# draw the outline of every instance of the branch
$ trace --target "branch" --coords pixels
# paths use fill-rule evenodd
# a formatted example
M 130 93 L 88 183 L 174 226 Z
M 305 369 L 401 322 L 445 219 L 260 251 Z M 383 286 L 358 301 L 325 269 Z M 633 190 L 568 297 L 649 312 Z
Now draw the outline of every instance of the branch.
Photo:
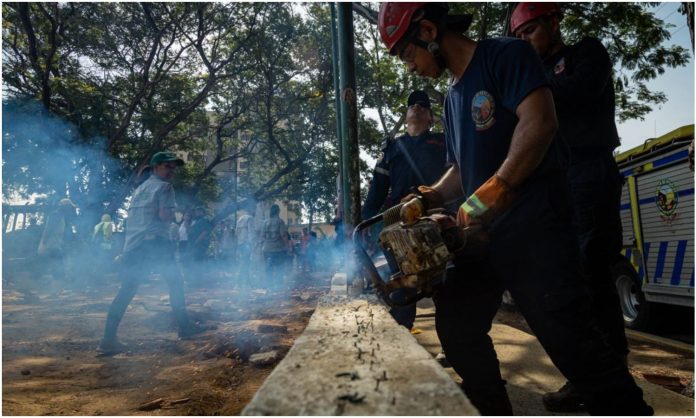
M 352 10 L 369 21 L 369 23 L 376 25 L 378 24 L 378 12 L 373 10 L 368 7 L 364 6 L 361 3 L 355 2 L 352 5 Z

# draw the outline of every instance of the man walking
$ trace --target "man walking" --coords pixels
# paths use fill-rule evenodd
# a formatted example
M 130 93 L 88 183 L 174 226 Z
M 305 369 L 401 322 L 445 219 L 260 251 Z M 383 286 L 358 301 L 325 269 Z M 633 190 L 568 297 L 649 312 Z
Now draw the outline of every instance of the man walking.
M 174 218 L 175 200 L 174 190 L 171 183 L 177 167 L 185 163 L 173 153 L 164 151 L 154 154 L 149 162 L 153 172 L 149 178 L 138 187 L 133 194 L 127 217 L 125 242 L 121 259 L 121 286 L 108 311 L 103 338 L 97 350 L 100 355 L 112 355 L 126 350 L 127 346 L 120 342 L 117 336 L 118 327 L 141 282 L 152 272 L 160 273 L 166 281 L 169 288 L 171 307 L 179 328 L 178 335 L 182 338 L 189 338 L 205 330 L 206 328 L 191 324 L 185 306 L 183 280 L 175 261 L 175 242 L 170 239 L 168 232 L 169 226 Z

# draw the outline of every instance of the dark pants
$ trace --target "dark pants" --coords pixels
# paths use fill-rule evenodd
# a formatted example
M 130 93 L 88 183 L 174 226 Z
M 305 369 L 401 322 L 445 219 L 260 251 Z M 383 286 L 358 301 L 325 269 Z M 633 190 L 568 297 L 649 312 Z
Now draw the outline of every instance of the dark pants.
M 462 386 L 474 405 L 484 414 L 490 413 L 491 397 L 503 395 L 505 382 L 501 377 L 497 357 L 488 333 L 494 316 L 501 302 L 503 290 L 508 289 L 531 328 L 555 365 L 565 377 L 589 396 L 588 409 L 592 414 L 611 415 L 640 415 L 653 412 L 642 400 L 642 392 L 636 385 L 619 355 L 606 344 L 595 324 L 591 311 L 590 296 L 580 274 L 576 237 L 570 225 L 570 209 L 564 176 L 558 175 L 539 180 L 521 191 L 515 205 L 490 228 L 490 248 L 475 259 L 457 260 L 456 267 L 448 271 L 443 287 L 435 295 L 437 332 L 448 360 L 463 380 Z
M 413 326 L 415 320 L 417 308 L 415 303 L 401 307 L 394 307 L 390 308 L 389 312 L 398 324 L 403 326 L 410 330 Z M 393 292 L 390 297 L 394 300 L 398 300 L 402 298 L 411 297 L 417 293 L 417 289 L 404 288 L 398 289 Z
M 403 326 L 410 330 L 413 326 L 417 311 L 417 307 L 415 303 L 411 305 L 390 307 L 389 312 L 398 324 Z M 400 301 L 413 296 L 417 293 L 417 289 L 407 288 L 400 288 L 392 292 L 389 296 L 393 301 Z M 384 254 L 392 274 L 398 272 L 399 268 L 398 264 L 390 252 L 385 252 Z
M 272 288 L 276 288 L 281 287 L 284 283 L 288 265 L 290 258 L 286 251 L 268 251 L 263 253 L 266 270 L 266 285 Z
M 169 288 L 171 306 L 180 331 L 184 330 L 190 326 L 188 315 L 185 306 L 183 279 L 174 257 L 175 251 L 175 246 L 173 242 L 161 239 L 147 241 L 123 255 L 120 265 L 121 286 L 108 311 L 104 335 L 104 341 L 112 341 L 116 339 L 118 328 L 128 306 L 134 297 L 140 284 L 153 272 L 159 273 L 166 281 Z
M 251 243 L 247 242 L 242 242 L 237 247 L 237 253 L 238 281 L 238 285 L 241 286 L 246 287 L 251 285 L 250 270 L 252 252 L 252 248 Z
M 66 278 L 66 258 L 63 250 L 59 249 L 49 249 L 41 257 L 45 272 L 52 275 L 54 280 L 64 281 Z
M 574 150 L 570 151 L 572 157 L 568 173 L 569 187 L 574 214 L 573 221 L 579 240 L 581 261 L 585 281 L 592 297 L 592 312 L 598 325 L 608 342 L 618 354 L 625 356 L 629 351 L 624 329 L 623 315 L 612 274 L 612 266 L 619 259 L 622 246 L 622 229 L 619 211 L 621 190 L 623 181 L 610 150 L 599 151 L 595 150 Z

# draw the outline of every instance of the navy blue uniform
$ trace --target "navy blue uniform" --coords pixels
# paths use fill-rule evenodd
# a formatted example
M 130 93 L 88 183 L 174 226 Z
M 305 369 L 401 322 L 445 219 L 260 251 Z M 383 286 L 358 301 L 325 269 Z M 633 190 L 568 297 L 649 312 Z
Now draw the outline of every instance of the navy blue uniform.
M 599 40 L 587 38 L 576 44 L 565 47 L 544 62 L 554 98 L 559 125 L 560 137 L 569 148 L 568 178 L 574 214 L 574 224 L 578 237 L 585 280 L 593 298 L 593 312 L 598 326 L 617 353 L 624 356 L 629 352 L 624 330 L 623 316 L 612 273 L 612 265 L 619 259 L 622 246 L 622 229 L 619 211 L 620 197 L 623 180 L 613 156 L 613 150 L 620 144 L 615 121 L 615 97 L 611 73 L 612 67 L 609 55 Z
M 421 185 L 429 185 L 435 183 L 443 175 L 447 168 L 445 139 L 443 134 L 426 132 L 412 138 L 408 133 L 393 140 L 387 139 L 383 146 L 383 155 L 376 165 L 366 201 L 362 211 L 362 218 L 367 219 L 374 216 L 382 211 L 399 203 L 401 199 L 410 193 L 412 188 Z M 407 306 L 391 308 L 390 312 L 397 322 L 409 329 L 413 328 L 416 312 L 416 304 Z M 392 297 L 396 298 L 409 296 L 416 291 L 401 290 L 393 293 Z M 404 148 L 408 154 L 416 168 L 413 167 L 404 153 Z
M 473 259 L 456 260 L 455 267 L 448 270 L 444 286 L 435 294 L 437 332 L 448 360 L 463 380 L 462 387 L 476 407 L 500 396 L 505 390 L 494 348 L 488 333 L 500 304 L 503 290 L 508 289 L 528 323 L 556 366 L 569 380 L 593 396 L 588 406 L 589 412 L 610 415 L 647 413 L 649 409 L 642 400 L 642 395 L 622 361 L 600 336 L 590 312 L 590 296 L 582 281 L 575 235 L 571 227 L 571 211 L 557 141 L 553 142 L 541 164 L 516 190 L 516 199 L 512 206 L 489 225 L 490 244 L 483 254 Z M 532 91 L 548 86 L 542 63 L 528 43 L 512 39 L 490 39 L 479 42 L 470 63 L 458 83 L 450 87 L 445 106 L 447 140 L 449 157 L 458 164 L 464 191 L 468 196 L 494 174 L 506 157 L 517 121 L 516 108 Z
M 445 141 L 443 134 L 426 131 L 420 135 L 413 137 L 407 134 L 394 139 L 387 139 L 383 145 L 383 155 L 376 165 L 365 203 L 362 210 L 362 219 L 367 219 L 374 216 L 382 211 L 399 203 L 401 199 L 410 193 L 412 188 L 421 185 L 429 185 L 435 183 L 444 173 L 447 167 Z M 395 141 L 400 142 L 410 155 L 420 175 L 412 168 L 402 149 Z

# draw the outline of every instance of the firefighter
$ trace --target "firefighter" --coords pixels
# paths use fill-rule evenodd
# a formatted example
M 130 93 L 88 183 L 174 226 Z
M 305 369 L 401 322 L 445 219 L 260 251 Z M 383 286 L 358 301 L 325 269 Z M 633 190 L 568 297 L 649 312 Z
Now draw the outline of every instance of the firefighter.
M 528 41 L 542 59 L 554 99 L 559 126 L 559 135 L 568 147 L 569 152 L 567 176 L 573 211 L 573 219 L 578 238 L 584 276 L 592 297 L 592 312 L 598 325 L 612 347 L 626 361 L 629 350 L 624 330 L 623 316 L 612 274 L 612 265 L 619 259 L 622 246 L 622 234 L 619 207 L 623 180 L 613 156 L 613 151 L 620 144 L 615 121 L 615 99 L 612 76 L 612 65 L 608 52 L 598 39 L 585 38 L 577 44 L 565 46 L 560 32 L 561 10 L 556 3 L 520 3 L 512 13 L 510 23 L 511 32 L 518 38 Z M 559 391 L 545 395 L 542 400 L 548 410 L 556 412 L 570 412 L 580 410 L 584 402 L 583 397 L 571 383 L 567 382 Z
M 467 197 L 458 212 L 458 224 L 476 229 L 489 243 L 479 254 L 457 259 L 434 298 L 436 309 L 436 330 L 450 363 L 463 380 L 462 389 L 483 415 L 511 415 L 512 411 L 493 345 L 488 333 L 505 289 L 509 290 L 521 312 L 556 366 L 574 384 L 590 395 L 586 404 L 590 413 L 604 415 L 648 415 L 654 412 L 642 399 L 642 391 L 635 383 L 626 366 L 602 338 L 589 312 L 589 293 L 582 282 L 576 238 L 571 227 L 570 209 L 558 141 L 554 141 L 557 125 L 553 99 L 541 62 L 528 43 L 510 38 L 474 41 L 463 35 L 471 22 L 471 15 L 449 16 L 446 3 L 382 3 L 379 15 L 380 36 L 391 54 L 398 56 L 412 73 L 436 79 L 448 70 L 452 78 L 445 105 L 448 158 L 454 164 L 440 180 L 430 187 L 420 185 L 419 190 L 426 207 L 435 207 L 462 194 Z
M 367 219 L 374 216 L 382 210 L 395 205 L 415 187 L 421 184 L 433 183 L 443 175 L 447 167 L 444 134 L 434 133 L 430 130 L 433 124 L 433 116 L 430 99 L 425 91 L 415 90 L 409 96 L 407 102 L 408 107 L 406 117 L 407 133 L 394 139 L 386 137 L 382 149 L 382 155 L 375 167 L 373 176 L 362 212 L 362 219 Z M 416 304 L 407 306 L 391 308 L 390 312 L 397 322 L 412 331 L 416 313 Z M 402 293 L 393 297 L 406 297 Z

